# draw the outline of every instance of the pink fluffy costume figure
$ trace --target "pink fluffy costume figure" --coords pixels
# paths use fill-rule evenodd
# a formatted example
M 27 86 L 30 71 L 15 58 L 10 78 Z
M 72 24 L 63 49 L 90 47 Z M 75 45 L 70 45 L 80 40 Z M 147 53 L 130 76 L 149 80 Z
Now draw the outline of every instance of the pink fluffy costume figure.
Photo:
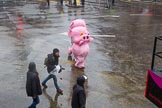
M 75 59 L 75 66 L 79 68 L 84 68 L 85 60 L 89 52 L 89 43 L 94 39 L 90 37 L 86 27 L 84 27 L 78 26 L 80 27 L 76 27 L 71 30 L 71 35 L 70 35 L 72 43 L 72 46 L 73 47 L 69 48 L 69 55 L 73 54 Z

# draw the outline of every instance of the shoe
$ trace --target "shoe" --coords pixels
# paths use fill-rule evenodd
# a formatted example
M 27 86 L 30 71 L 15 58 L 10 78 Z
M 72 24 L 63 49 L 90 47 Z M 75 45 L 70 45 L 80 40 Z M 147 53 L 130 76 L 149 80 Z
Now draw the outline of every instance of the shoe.
M 61 94 L 62 95 L 63 95 L 63 91 L 60 89 L 56 91 L 58 92 L 57 93 Z
M 45 84 L 42 84 L 42 85 L 45 89 L 49 87 Z
M 72 61 L 72 56 L 70 54 L 68 57 L 68 60 Z

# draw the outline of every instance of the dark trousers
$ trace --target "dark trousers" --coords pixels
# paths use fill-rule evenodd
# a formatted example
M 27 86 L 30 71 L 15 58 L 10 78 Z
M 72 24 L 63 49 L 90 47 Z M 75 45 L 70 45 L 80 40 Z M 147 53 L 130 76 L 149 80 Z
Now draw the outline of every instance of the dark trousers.
M 85 0 L 81 0 L 81 3 L 84 7 L 85 1 Z
M 52 78 L 54 82 L 55 88 L 58 90 L 60 90 L 60 87 L 58 86 L 57 79 L 56 75 L 50 74 L 49 74 L 47 78 L 42 82 L 42 85 L 46 85 L 46 82 Z
M 60 0 L 60 4 L 63 5 L 63 0 Z
M 76 6 L 77 5 L 76 0 L 74 0 L 74 3 L 72 3 Z
M 49 7 L 50 5 L 50 0 L 47 0 L 47 3 Z
M 39 97 L 37 95 L 34 99 L 33 97 L 33 101 L 32 104 L 27 108 L 36 108 L 36 105 L 40 103 Z
M 112 4 L 114 7 L 115 1 L 115 0 L 112 0 Z

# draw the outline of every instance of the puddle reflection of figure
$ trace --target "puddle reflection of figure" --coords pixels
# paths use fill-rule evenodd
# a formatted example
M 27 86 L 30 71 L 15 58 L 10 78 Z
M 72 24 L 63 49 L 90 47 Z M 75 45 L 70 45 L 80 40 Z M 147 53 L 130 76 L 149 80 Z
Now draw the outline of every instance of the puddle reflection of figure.
M 21 14 L 18 14 L 17 22 L 16 29 L 16 38 L 17 38 L 19 42 L 15 44 L 18 46 L 24 46 L 25 45 L 24 42 L 24 34 L 23 36 L 24 28 L 24 24 L 23 19 Z
M 64 10 L 62 6 L 58 5 L 57 4 L 57 9 L 59 13 L 59 14 L 63 14 L 64 12 Z
M 24 25 L 22 18 L 21 14 L 20 16 L 19 14 L 17 20 L 17 25 L 16 29 L 17 31 L 16 37 L 19 39 L 23 37 L 23 34 L 22 33 L 24 29 L 23 27 Z
M 61 95 L 58 93 L 57 92 L 54 98 L 54 100 L 46 91 L 46 89 L 43 89 L 43 93 L 44 95 L 48 100 L 50 104 L 50 107 L 48 108 L 61 108 L 61 105 L 58 104 L 58 97 Z

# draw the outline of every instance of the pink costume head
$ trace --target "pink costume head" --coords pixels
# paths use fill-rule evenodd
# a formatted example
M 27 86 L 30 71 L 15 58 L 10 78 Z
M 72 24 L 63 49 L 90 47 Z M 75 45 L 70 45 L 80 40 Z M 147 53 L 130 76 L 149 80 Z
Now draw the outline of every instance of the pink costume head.
M 84 43 L 88 43 L 92 41 L 93 40 L 89 35 L 89 33 L 85 27 L 76 27 L 72 29 L 71 32 L 71 39 L 72 43 L 74 43 L 80 45 Z
M 86 28 L 86 24 L 84 20 L 82 19 L 77 19 L 75 20 L 74 20 L 71 22 L 70 27 L 68 32 L 68 36 L 71 37 L 71 33 L 73 28 L 77 27 L 81 27 L 79 26 L 84 27 Z

